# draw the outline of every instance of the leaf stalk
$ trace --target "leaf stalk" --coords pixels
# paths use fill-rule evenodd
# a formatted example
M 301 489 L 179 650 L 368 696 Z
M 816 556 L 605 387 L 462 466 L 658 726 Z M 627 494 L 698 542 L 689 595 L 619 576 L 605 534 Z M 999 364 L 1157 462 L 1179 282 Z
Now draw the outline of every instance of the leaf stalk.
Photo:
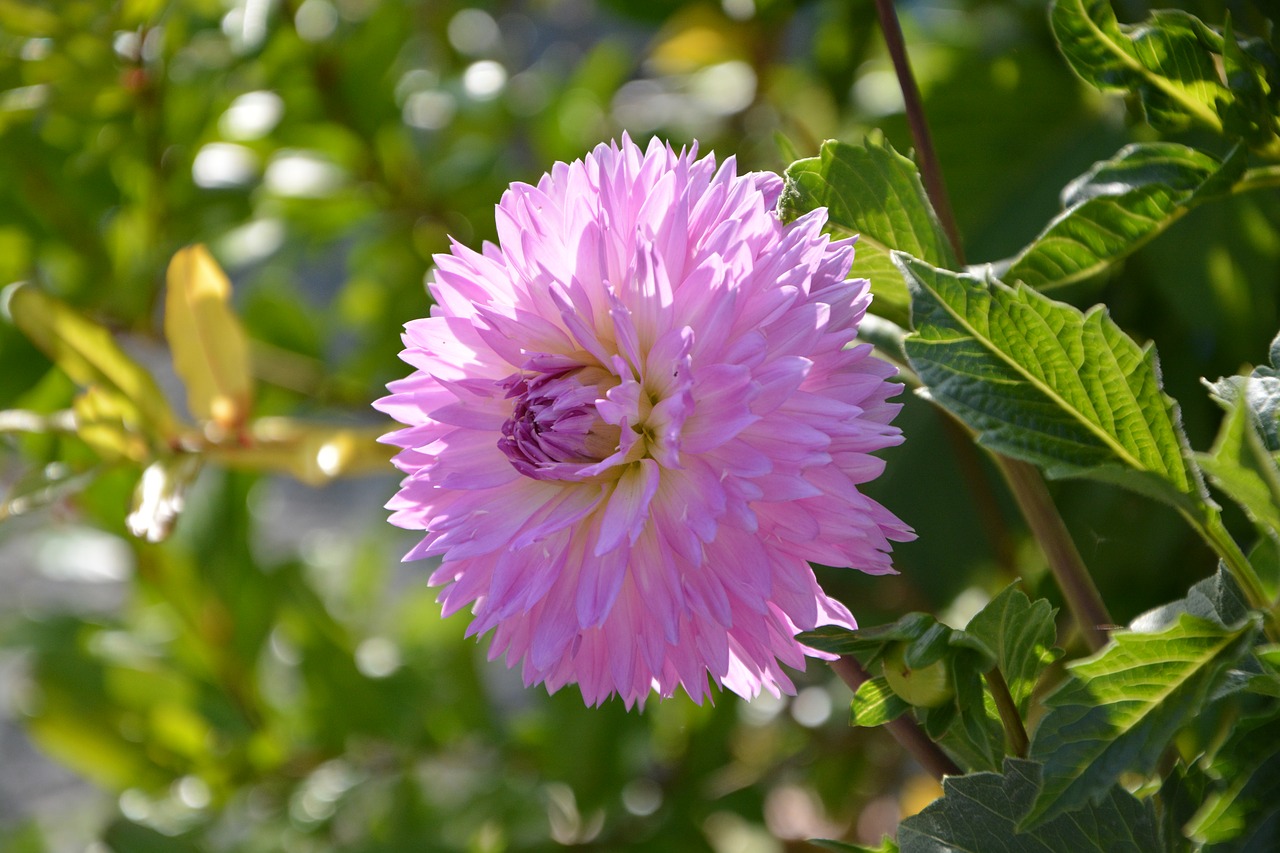
M 1029 738 L 1006 681 L 997 666 L 984 673 L 984 679 L 990 690 L 1003 725 L 1013 754 L 1020 758 L 1026 758 L 1029 746 Z
M 993 453 L 997 464 L 1009 485 L 1011 491 L 1033 534 L 1044 550 L 1050 568 L 1064 596 L 1065 600 L 1091 651 L 1099 651 L 1108 640 L 1106 629 L 1112 622 L 1107 608 L 1053 502 L 1043 478 L 1037 469 L 1028 463 Z

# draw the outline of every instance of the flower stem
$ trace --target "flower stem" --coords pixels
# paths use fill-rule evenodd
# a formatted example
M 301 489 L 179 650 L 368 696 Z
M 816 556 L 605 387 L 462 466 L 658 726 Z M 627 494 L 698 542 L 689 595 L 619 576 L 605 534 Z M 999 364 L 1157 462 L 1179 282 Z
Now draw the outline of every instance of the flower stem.
M 958 776 L 964 773 L 944 751 L 908 716 L 903 715 L 883 725 L 898 742 L 909 752 L 922 767 L 940 781 L 946 776 Z M 832 669 L 855 693 L 860 685 L 869 680 L 870 676 L 857 660 L 850 656 L 844 656 L 829 662 Z
M 925 189 L 962 267 L 964 263 L 961 240 L 925 116 L 922 99 L 908 60 L 903 34 L 892 0 L 875 0 L 875 6 L 887 47 L 903 95 L 904 105 Z
M 1011 491 L 1033 534 L 1042 547 L 1051 569 L 1086 643 L 1093 652 L 1101 649 L 1107 642 L 1106 626 L 1113 624 L 1110 615 L 1060 515 L 1057 511 L 1039 470 L 1024 462 L 994 453 L 995 461 L 1007 480 Z
M 1013 754 L 1021 758 L 1026 758 L 1029 746 L 1029 738 L 1006 681 L 997 666 L 984 674 L 984 678 L 990 690 L 1007 735 Z

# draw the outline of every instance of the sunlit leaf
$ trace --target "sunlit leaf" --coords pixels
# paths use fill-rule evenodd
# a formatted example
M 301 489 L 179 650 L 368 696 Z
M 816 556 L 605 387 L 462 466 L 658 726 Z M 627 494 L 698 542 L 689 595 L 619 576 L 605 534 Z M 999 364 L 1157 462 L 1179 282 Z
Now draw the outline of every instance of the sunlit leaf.
M 785 171 L 786 187 L 779 204 L 783 218 L 788 221 L 819 207 L 828 208 L 828 227 L 839 236 L 859 235 L 852 275 L 869 279 L 875 299 L 870 310 L 903 326 L 908 321 L 909 297 L 902 273 L 893 264 L 889 251 L 898 249 L 942 267 L 955 267 L 956 258 L 925 191 L 915 164 L 884 141 L 869 139 L 859 146 L 829 140 L 823 145 L 819 157 L 796 161 Z
M 912 288 L 914 334 L 906 340 L 907 354 L 931 397 L 977 432 L 980 441 L 996 451 L 1039 465 L 1050 477 L 1083 476 L 1112 482 L 1175 505 L 1194 517 L 1209 511 L 1198 470 L 1191 462 L 1176 403 L 1162 391 L 1154 348 L 1139 346 L 1113 323 L 1106 310 L 1098 306 L 1085 313 L 1021 285 L 1015 288 L 937 269 L 900 253 L 894 256 Z
M 1151 633 L 1129 630 L 1113 632 L 1112 642 L 1094 657 L 1068 665 L 1069 678 L 1044 700 L 1049 710 L 1033 735 L 1030 756 L 1044 764 L 1043 783 L 1025 822 L 1031 826 L 1105 797 L 1124 772 L 1151 773 L 1171 739 L 1201 707 L 1230 666 L 1246 654 L 1258 628 L 1255 619 L 1245 619 L 1231 627 L 1185 612 L 1163 630 Z
M 944 796 L 914 816 L 905 819 L 900 825 L 898 839 L 902 853 L 952 853 L 966 851 L 986 853 L 1020 853 L 1033 850 L 1054 853 L 1147 853 L 1164 849 L 1152 802 L 1142 802 L 1118 787 L 1111 787 L 1098 802 L 1052 819 L 1029 831 L 1019 833 L 1017 825 L 1034 800 L 1040 781 L 1040 767 L 1034 762 L 1010 758 L 1004 760 L 1003 773 L 983 772 L 943 780 Z
M 189 407 L 193 416 L 202 421 L 211 421 L 223 430 L 234 431 L 242 425 L 248 416 L 252 401 L 253 384 L 246 338 L 242 327 L 230 304 L 231 284 L 205 247 L 197 245 L 184 248 L 175 254 L 168 269 L 165 309 L 165 333 L 171 347 L 175 369 L 186 385 Z
M 896 694 L 883 677 L 878 677 L 867 680 L 859 686 L 852 701 L 850 720 L 851 726 L 876 727 L 895 719 L 908 710 L 911 706 Z
M 90 386 L 73 402 L 73 409 L 76 434 L 106 460 L 126 459 L 140 463 L 147 461 L 151 453 L 144 436 L 138 433 L 129 420 L 131 413 L 120 396 L 102 390 L 101 386 Z
M 1058 653 L 1054 647 L 1056 628 L 1054 617 L 1056 610 L 1043 598 L 1032 603 L 1016 584 L 1011 584 L 972 618 L 965 630 L 981 639 L 995 651 L 999 668 L 1004 677 L 1019 713 L 1025 717 L 1031 696 L 1045 667 L 1055 659 Z
M 118 346 L 108 330 L 86 318 L 61 301 L 26 283 L 18 283 L 6 289 L 0 299 L 4 311 L 23 332 L 79 386 L 100 388 L 100 393 L 115 395 L 118 399 L 113 403 L 114 409 L 156 437 L 167 441 L 177 435 L 177 422 L 163 394 L 152 376 Z
M 1064 210 L 1017 256 L 991 269 L 998 278 L 1045 290 L 1067 285 L 1096 275 L 1139 249 L 1200 203 L 1228 189 L 1242 176 L 1245 162 L 1242 149 L 1237 149 L 1223 162 L 1203 152 L 1173 143 L 1146 143 L 1127 146 L 1114 157 L 1098 163 L 1063 191 Z
M 1139 25 L 1120 25 L 1108 0 L 1054 0 L 1050 19 L 1057 42 L 1069 64 L 1085 81 L 1106 92 L 1138 93 L 1149 123 L 1162 129 L 1180 129 L 1193 122 L 1219 131 L 1223 127 L 1216 108 L 1218 101 L 1229 101 L 1232 93 L 1222 84 L 1215 62 L 1216 35 L 1190 14 L 1176 10 L 1159 10 Z

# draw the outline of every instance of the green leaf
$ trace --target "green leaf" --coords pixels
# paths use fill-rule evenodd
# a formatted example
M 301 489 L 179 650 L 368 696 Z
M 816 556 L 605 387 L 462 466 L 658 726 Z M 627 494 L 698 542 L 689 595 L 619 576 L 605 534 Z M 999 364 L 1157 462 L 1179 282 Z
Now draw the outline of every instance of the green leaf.
M 1227 784 L 1205 797 L 1199 810 L 1186 826 L 1186 834 L 1196 842 L 1216 844 L 1244 837 L 1248 838 L 1280 815 L 1280 720 L 1272 718 L 1255 725 L 1236 729 L 1228 742 L 1214 757 L 1211 770 Z
M 905 341 L 909 359 L 933 399 L 978 433 L 979 440 L 993 450 L 1041 466 L 1050 477 L 1081 476 L 1115 483 L 1169 503 L 1197 518 L 1210 511 L 1197 468 L 1191 462 L 1176 403 L 1162 391 L 1154 348 L 1140 346 L 1122 332 L 1100 305 L 1085 313 L 1024 286 L 1012 288 L 998 282 L 987 284 L 966 275 L 947 272 L 900 253 L 894 257 L 912 289 L 915 334 Z
M 891 721 L 906 712 L 911 706 L 897 695 L 888 684 L 884 677 L 877 677 L 868 680 L 859 686 L 853 698 L 851 705 L 850 725 L 861 727 L 876 727 Z
M 175 438 L 178 432 L 176 420 L 162 392 L 152 376 L 118 346 L 107 329 L 91 321 L 61 301 L 26 283 L 10 285 L 0 296 L 0 305 L 18 328 L 78 385 L 85 388 L 96 387 L 103 393 L 117 397 L 114 407 L 118 412 L 127 413 L 127 419 L 163 442 Z
M 1004 760 L 1003 773 L 986 772 L 946 778 L 943 782 L 944 796 L 914 816 L 903 821 L 899 828 L 899 842 L 902 853 L 954 853 L 958 851 L 980 851 L 984 853 L 1022 853 L 1027 850 L 1048 853 L 1149 853 L 1165 849 L 1151 801 L 1142 802 L 1118 787 L 1111 787 L 1097 804 L 1086 804 L 1079 809 L 1047 821 L 1031 831 L 1018 832 L 1019 821 L 1031 806 L 1040 783 L 1040 766 L 1031 761 L 1008 758 Z
M 1252 521 L 1267 535 L 1280 541 L 1280 469 L 1273 454 L 1267 451 L 1244 402 L 1237 399 L 1224 419 L 1212 450 L 1206 454 L 1196 454 L 1196 460 L 1214 483 L 1243 509 Z
M 961 659 L 953 661 L 953 676 L 955 691 L 952 702 L 956 710 L 956 722 L 938 737 L 939 743 L 959 759 L 960 763 L 969 771 L 996 770 L 1004 757 L 1005 733 L 993 700 L 988 694 L 979 668 L 973 666 L 971 661 Z
M 1032 603 L 1016 584 L 1011 584 L 972 618 L 965 630 L 985 642 L 996 654 L 997 664 L 1008 685 L 1010 693 L 1019 712 L 1025 719 L 1031 696 L 1045 667 L 1054 661 L 1060 653 L 1055 648 L 1056 628 L 1054 617 L 1056 611 L 1044 598 Z
M 994 702 L 987 693 L 981 674 L 996 666 L 996 653 L 976 635 L 944 625 L 927 613 L 909 613 L 892 624 L 854 631 L 830 625 L 797 635 L 802 643 L 829 653 L 855 656 L 869 667 L 884 657 L 886 666 L 903 664 L 914 670 L 925 670 L 915 711 L 927 734 L 936 739 L 967 769 L 988 769 L 998 767 L 1003 754 L 1004 734 Z M 879 725 L 899 715 L 913 697 L 914 685 L 904 693 L 895 693 L 887 678 L 874 678 L 860 686 L 851 709 L 852 725 Z M 946 666 L 946 683 L 955 687 L 940 699 L 932 682 L 938 666 Z
M 1280 361 L 1280 335 L 1273 339 L 1270 348 L 1270 358 L 1271 364 L 1257 367 L 1247 376 L 1224 377 L 1207 384 L 1213 396 L 1229 410 L 1242 403 L 1249 413 L 1252 422 L 1267 451 L 1273 453 L 1280 452 L 1280 372 L 1277 368 Z
M 785 172 L 786 185 L 778 206 L 785 222 L 822 206 L 828 209 L 828 227 L 840 236 L 859 235 L 852 274 L 869 279 L 875 298 L 870 311 L 905 326 L 910 300 L 903 277 L 890 258 L 890 252 L 898 249 L 942 267 L 955 267 L 956 258 L 925 191 L 915 164 L 883 141 L 868 138 L 861 147 L 831 140 L 823 144 L 819 157 L 795 161 Z
M 829 625 L 796 635 L 800 642 L 815 649 L 836 655 L 853 655 L 866 664 L 882 657 L 887 648 L 901 643 L 906 645 L 905 662 L 913 668 L 925 667 L 959 651 L 971 652 L 979 666 L 988 669 L 995 664 L 995 653 L 981 640 L 967 632 L 951 628 L 939 622 L 930 614 L 915 612 L 905 615 L 893 623 L 871 628 L 851 629 Z
M 1232 94 L 1222 83 L 1215 62 L 1215 54 L 1221 52 L 1221 38 L 1190 14 L 1175 10 L 1156 11 L 1140 25 L 1120 25 L 1108 0 L 1055 0 L 1051 9 L 1051 26 L 1060 48 L 1073 70 L 1085 81 L 1105 92 L 1137 93 L 1149 123 L 1162 130 L 1180 130 L 1194 123 L 1219 131 L 1223 130 L 1217 107 L 1218 101 L 1229 102 Z
M 1114 632 L 1111 643 L 1096 655 L 1068 666 L 1069 677 L 1045 701 L 1048 711 L 1033 736 L 1030 757 L 1043 763 L 1043 785 L 1024 823 L 1032 826 L 1105 796 L 1124 772 L 1150 773 L 1175 734 L 1195 716 L 1224 677 L 1229 666 L 1246 654 L 1257 629 L 1257 619 L 1248 618 L 1229 628 L 1211 620 L 1182 611 L 1171 625 L 1154 634 L 1131 630 Z
M 1041 290 L 1055 289 L 1099 274 L 1156 237 L 1196 205 L 1230 189 L 1244 172 L 1243 149 L 1234 149 L 1224 162 L 1187 146 L 1164 142 L 1129 145 L 1112 158 L 1098 163 L 1063 190 L 1063 211 L 1016 257 L 992 268 L 996 276 L 1007 281 L 1018 281 Z
M 1223 72 L 1234 99 L 1228 104 L 1220 104 L 1225 129 L 1228 133 L 1242 137 L 1256 148 L 1274 142 L 1280 129 L 1280 121 L 1271 98 L 1280 80 L 1280 59 L 1268 44 L 1260 39 L 1236 40 L 1229 11 L 1226 16 L 1222 38 L 1222 54 Z

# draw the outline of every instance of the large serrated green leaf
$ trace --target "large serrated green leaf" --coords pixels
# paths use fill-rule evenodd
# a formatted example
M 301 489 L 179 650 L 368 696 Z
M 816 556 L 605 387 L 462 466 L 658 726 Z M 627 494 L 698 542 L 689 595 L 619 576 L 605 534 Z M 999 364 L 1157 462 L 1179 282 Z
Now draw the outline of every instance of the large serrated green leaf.
M 869 279 L 875 299 L 870 311 L 903 325 L 908 317 L 909 296 L 901 274 L 890 259 L 890 250 L 900 250 L 943 267 L 955 267 L 956 258 L 925 191 L 915 164 L 885 142 L 869 139 L 860 146 L 834 141 L 825 142 L 818 157 L 796 161 L 785 171 L 786 187 L 778 205 L 783 218 L 788 221 L 819 207 L 827 207 L 829 228 L 843 236 L 859 235 L 853 275 Z
M 1202 201 L 1229 190 L 1244 172 L 1243 149 L 1235 149 L 1225 162 L 1186 146 L 1164 142 L 1129 145 L 1112 158 L 1098 163 L 1064 190 L 1063 197 L 1064 210 L 1032 242 L 1010 261 L 992 267 L 1000 279 L 1021 282 L 1042 291 L 1064 286 L 1103 272 L 1153 239 Z
M 1085 81 L 1106 92 L 1137 93 L 1149 123 L 1164 130 L 1178 130 L 1194 122 L 1220 132 L 1222 125 L 1217 105 L 1231 100 L 1231 92 L 1222 84 L 1215 62 L 1215 53 L 1221 51 L 1220 38 L 1191 15 L 1175 10 L 1157 11 L 1139 26 L 1120 25 L 1108 0 L 1055 0 L 1051 10 L 1051 25 L 1060 48 L 1073 70 Z
M 977 432 L 980 441 L 998 452 L 1039 465 L 1050 477 L 1079 476 L 1109 481 L 1167 502 L 1197 518 L 1210 511 L 1198 470 L 1191 462 L 1176 403 L 1162 391 L 1155 350 L 1141 347 L 1121 331 L 1100 305 L 1085 313 L 1024 286 L 1013 288 L 938 269 L 897 252 L 894 257 L 912 291 L 915 333 L 905 341 L 908 357 L 933 399 Z
M 1032 603 L 1016 584 L 1011 584 L 971 619 L 965 630 L 981 639 L 996 652 L 997 661 L 1019 713 L 1025 718 L 1031 696 L 1042 672 L 1057 656 L 1054 646 L 1056 635 L 1055 610 L 1044 598 Z
M 1258 626 L 1251 617 L 1230 628 L 1184 611 L 1172 624 L 1155 634 L 1129 630 L 1114 632 L 1111 643 L 1095 656 L 1069 665 L 1069 677 L 1044 701 L 1049 710 L 1032 737 L 1030 757 L 1043 763 L 1043 784 L 1023 824 L 1033 826 L 1105 796 L 1124 772 L 1150 773 L 1174 736 L 1198 710 L 1223 678 L 1228 667 L 1247 653 Z
M 1151 853 L 1165 849 L 1151 801 L 1142 802 L 1118 787 L 1112 787 L 1097 804 L 1087 804 L 1027 832 L 1018 832 L 1018 822 L 1031 805 L 1040 783 L 1040 766 L 1027 760 L 1005 759 L 1003 773 L 985 772 L 944 779 L 944 796 L 914 816 L 903 821 L 899 828 L 899 843 L 902 853 L 1075 853 Z

